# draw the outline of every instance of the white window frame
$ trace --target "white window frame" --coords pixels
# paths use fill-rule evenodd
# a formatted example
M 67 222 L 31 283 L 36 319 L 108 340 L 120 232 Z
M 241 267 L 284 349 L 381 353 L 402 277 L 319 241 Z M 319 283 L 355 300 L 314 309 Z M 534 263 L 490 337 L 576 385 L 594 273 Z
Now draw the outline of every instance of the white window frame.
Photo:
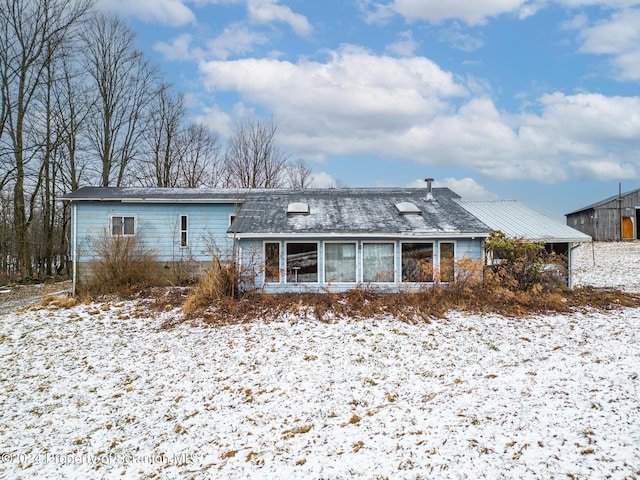
M 263 249 L 265 270 L 263 274 L 264 283 L 268 285 L 276 285 L 282 283 L 283 279 L 283 272 L 281 262 L 283 252 L 282 251 L 282 242 L 278 241 L 263 241 Z M 278 282 L 268 281 L 267 280 L 266 264 L 267 260 L 267 252 L 266 248 L 267 244 L 278 244 Z M 287 275 L 284 275 L 285 280 Z
M 307 241 L 301 240 L 299 241 L 289 241 L 285 242 L 283 256 L 284 254 L 284 261 L 285 265 L 284 272 L 284 281 L 286 284 L 295 285 L 302 284 L 300 285 L 309 284 L 319 284 L 321 279 L 320 278 L 321 273 L 320 264 L 320 241 Z M 317 277 L 316 281 L 308 282 L 301 282 L 303 281 L 295 282 L 289 282 L 288 277 L 289 276 L 288 269 L 289 269 L 288 262 L 288 244 L 316 244 L 316 273 Z
M 137 215 L 133 214 L 109 214 L 109 231 L 111 237 L 132 237 L 136 236 L 138 223 L 137 219 Z M 113 218 L 121 218 L 122 224 L 122 233 L 118 234 L 114 234 L 113 229 Z M 125 218 L 133 218 L 134 228 L 133 233 L 125 233 L 124 230 L 125 222 Z
M 395 241 L 383 241 L 385 240 L 378 241 L 372 240 L 370 241 L 362 241 L 361 248 L 361 264 L 360 275 L 362 283 L 373 284 L 389 285 L 397 283 L 398 275 L 396 265 L 397 267 L 397 245 Z M 387 282 L 367 280 L 364 280 L 365 258 L 364 259 L 365 249 L 366 244 L 391 244 L 393 248 L 393 260 L 392 264 L 393 268 L 393 280 Z
M 399 257 L 400 263 L 400 281 L 404 283 L 412 283 L 416 284 L 433 283 L 435 275 L 436 248 L 436 242 L 432 240 L 420 240 L 418 241 L 404 241 L 400 242 L 400 253 Z M 423 244 L 432 246 L 432 257 L 431 261 L 432 271 L 432 277 L 431 281 L 423 281 L 425 282 L 418 281 L 404 280 L 403 265 L 403 258 L 404 248 L 403 248 L 405 244 Z
M 230 227 L 232 226 L 235 219 L 236 219 L 237 215 L 235 213 L 233 214 L 229 214 L 229 219 L 228 226 Z
M 181 214 L 179 217 L 179 231 L 180 235 L 179 238 L 180 244 L 180 248 L 189 248 L 189 231 L 190 219 L 188 214 Z M 183 218 L 186 219 L 186 228 L 183 229 Z M 184 243 L 183 240 L 183 233 L 184 235 Z
M 323 247 L 323 276 L 324 283 L 339 284 L 353 284 L 357 283 L 358 267 L 358 242 L 354 240 L 354 241 L 345 240 L 345 241 L 337 241 L 325 241 Z M 348 244 L 354 246 L 354 270 L 353 281 L 332 281 L 328 278 L 327 273 L 327 267 L 326 246 L 330 244 L 339 245 L 343 245 Z

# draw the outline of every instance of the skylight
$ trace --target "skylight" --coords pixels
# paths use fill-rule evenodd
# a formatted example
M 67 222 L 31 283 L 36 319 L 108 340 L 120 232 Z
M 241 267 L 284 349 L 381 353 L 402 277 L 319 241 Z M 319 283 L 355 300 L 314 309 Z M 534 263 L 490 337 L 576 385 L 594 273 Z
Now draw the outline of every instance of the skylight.
M 305 215 L 309 214 L 309 204 L 302 202 L 294 202 L 287 205 L 287 214 L 292 215 Z
M 401 215 L 417 215 L 422 214 L 422 211 L 414 204 L 410 202 L 400 202 L 395 204 L 395 207 Z

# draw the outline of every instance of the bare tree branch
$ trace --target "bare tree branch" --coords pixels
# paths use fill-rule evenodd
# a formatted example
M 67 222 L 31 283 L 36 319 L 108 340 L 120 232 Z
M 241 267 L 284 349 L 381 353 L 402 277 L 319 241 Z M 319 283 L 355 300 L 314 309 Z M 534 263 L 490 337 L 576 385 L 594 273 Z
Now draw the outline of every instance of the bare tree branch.
M 258 120 L 252 119 L 238 125 L 228 143 L 228 147 L 225 157 L 225 172 L 228 186 L 242 188 L 278 188 L 285 185 L 286 166 L 290 155 L 282 150 L 276 143 L 277 124 L 272 120 Z

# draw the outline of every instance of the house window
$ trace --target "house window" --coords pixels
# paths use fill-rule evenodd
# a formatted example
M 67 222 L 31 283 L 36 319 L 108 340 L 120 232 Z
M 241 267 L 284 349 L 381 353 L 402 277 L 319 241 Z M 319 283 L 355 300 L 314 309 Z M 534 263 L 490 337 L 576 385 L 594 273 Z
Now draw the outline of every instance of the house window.
M 394 282 L 394 243 L 363 243 L 363 262 L 362 266 L 363 272 L 363 282 Z
M 440 281 L 445 282 L 453 282 L 455 278 L 455 244 L 452 242 L 440 242 L 439 246 L 440 252 Z
M 356 282 L 356 243 L 332 243 L 325 243 L 324 254 L 325 282 L 352 283 Z
M 180 245 L 183 249 L 184 248 L 188 247 L 188 216 L 186 215 L 181 215 L 180 218 Z
M 265 249 L 265 283 L 280 283 L 280 244 L 276 242 L 267 242 L 264 247 Z
M 115 215 L 110 217 L 110 222 L 111 224 L 110 228 L 112 236 L 131 236 L 135 235 L 135 216 L 127 216 Z
M 234 223 L 236 218 L 236 215 L 232 214 L 230 215 L 229 216 L 229 227 L 233 226 Z
M 288 283 L 307 283 L 318 282 L 318 243 L 287 243 L 286 248 L 286 261 L 287 277 L 286 279 Z
M 433 243 L 402 243 L 402 282 L 433 282 Z

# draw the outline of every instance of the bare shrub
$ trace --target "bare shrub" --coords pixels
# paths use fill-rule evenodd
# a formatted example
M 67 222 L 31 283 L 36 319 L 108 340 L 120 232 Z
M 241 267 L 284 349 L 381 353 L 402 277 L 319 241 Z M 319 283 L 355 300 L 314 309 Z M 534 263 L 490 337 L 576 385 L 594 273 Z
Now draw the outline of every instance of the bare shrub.
M 184 313 L 188 315 L 205 308 L 213 304 L 217 304 L 226 299 L 234 299 L 239 292 L 239 275 L 233 264 L 222 263 L 218 257 L 214 257 L 206 276 L 201 279 L 195 287 L 193 291 L 187 298 L 183 308 Z
M 458 288 L 463 288 L 473 286 L 478 284 L 482 281 L 483 265 L 482 259 L 477 259 L 475 260 L 469 257 L 460 259 L 456 263 L 454 273 L 454 280 L 451 284 Z
M 134 290 L 158 284 L 158 267 L 157 256 L 154 250 L 143 245 L 133 236 L 110 236 L 106 231 L 92 243 L 94 258 L 90 265 L 91 278 L 83 288 L 88 294 L 119 294 L 130 295 Z

